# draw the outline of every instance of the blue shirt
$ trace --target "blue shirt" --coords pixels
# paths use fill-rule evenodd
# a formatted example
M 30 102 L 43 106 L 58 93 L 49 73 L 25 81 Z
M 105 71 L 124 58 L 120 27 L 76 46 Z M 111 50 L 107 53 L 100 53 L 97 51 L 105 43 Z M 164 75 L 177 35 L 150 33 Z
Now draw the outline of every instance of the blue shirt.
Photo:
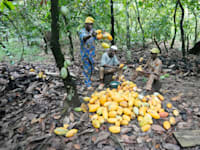
M 81 55 L 82 57 L 95 56 L 95 42 L 96 38 L 94 37 L 93 36 L 88 39 L 89 40 L 84 41 L 83 38 L 86 36 L 90 35 L 94 30 L 93 28 L 89 33 L 84 27 L 80 32 L 80 37 L 81 45 L 80 49 L 81 51 Z
M 101 66 L 107 65 L 111 66 L 115 66 L 119 65 L 119 62 L 115 54 L 114 56 L 110 58 L 107 52 L 106 52 L 102 55 L 101 62 Z

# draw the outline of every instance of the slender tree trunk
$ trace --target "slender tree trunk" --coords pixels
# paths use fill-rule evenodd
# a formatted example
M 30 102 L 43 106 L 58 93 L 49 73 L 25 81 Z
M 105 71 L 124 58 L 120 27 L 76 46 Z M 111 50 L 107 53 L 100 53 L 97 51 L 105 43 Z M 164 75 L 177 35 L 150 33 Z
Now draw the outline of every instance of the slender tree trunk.
M 166 42 L 165 39 L 163 43 L 166 51 L 168 54 L 168 49 L 166 45 Z
M 140 28 L 142 32 L 143 40 L 143 49 L 145 46 L 145 40 L 144 31 L 141 23 L 140 16 L 140 12 L 139 12 L 137 0 L 135 0 L 136 7 L 137 11 L 137 18 Z
M 154 35 L 153 40 L 157 47 L 160 51 L 162 54 L 162 51 L 155 37 Z
M 64 55 L 63 55 L 60 47 L 59 38 L 59 23 L 58 25 L 59 18 L 58 1 L 59 0 L 51 0 L 51 15 L 52 19 L 51 28 L 51 44 L 50 42 L 52 52 L 54 56 L 56 63 L 56 64 L 60 71 L 61 69 L 64 65 Z M 66 88 L 67 93 L 67 97 L 65 101 L 64 112 L 66 112 L 70 105 L 71 106 L 79 106 L 80 104 L 80 102 L 78 96 L 75 82 L 70 75 L 70 73 L 68 69 L 67 68 L 68 74 L 68 75 L 66 79 L 63 79 L 65 90 Z
M 72 61 L 74 61 L 74 50 L 72 38 L 71 31 L 68 30 L 68 34 L 69 32 L 68 37 L 68 38 L 70 42 L 70 54 L 72 58 Z
M 46 31 L 45 33 L 44 31 L 43 38 L 45 45 L 45 51 L 44 49 L 46 55 L 47 53 L 48 55 L 48 50 L 49 42 L 51 39 L 51 32 L 50 31 Z
M 176 14 L 178 6 L 178 1 L 176 2 L 175 11 L 173 16 L 174 24 L 174 34 L 171 44 L 170 48 L 173 48 L 176 36 L 177 31 L 176 22 Z
M 180 22 L 181 35 L 182 45 L 182 53 L 184 59 L 185 57 L 185 44 L 184 31 L 183 27 L 184 17 L 184 9 L 182 5 L 180 0 L 178 0 L 179 5 L 182 11 L 182 14 Z
M 126 27 L 127 31 L 126 38 L 126 46 L 127 44 L 126 57 L 127 61 L 130 62 L 131 60 L 131 53 L 130 48 L 131 50 L 130 39 L 130 31 L 129 16 L 129 2 L 130 1 L 126 0 Z
M 111 16 L 111 34 L 113 38 L 113 41 L 112 39 L 111 43 L 113 46 L 115 44 L 114 35 L 114 11 L 113 4 L 113 0 L 110 0 Z
M 128 8 L 129 10 L 129 4 L 128 0 L 126 0 L 126 27 L 127 31 L 126 40 L 127 45 L 126 43 L 128 50 L 130 50 L 130 31 L 129 18 L 129 13 Z
M 194 38 L 195 36 L 193 44 L 194 42 L 194 45 L 197 41 L 198 35 L 198 22 L 197 13 L 196 15 L 195 10 L 193 10 L 193 13 L 195 17 L 195 34 Z
M 66 31 L 69 33 L 68 36 L 68 38 L 70 42 L 70 54 L 72 58 L 72 61 L 74 61 L 74 48 L 72 38 L 71 31 L 70 30 Z M 64 21 L 66 26 L 67 26 L 67 20 L 65 16 L 63 14 Z
M 120 34 L 120 26 L 118 20 L 115 21 L 116 23 L 117 30 Z
M 137 12 L 134 6 L 133 7 L 133 8 L 135 12 L 135 21 L 136 19 L 135 24 L 135 33 L 139 32 L 138 31 L 138 25 L 137 16 Z
M 16 30 L 17 34 L 18 34 L 22 44 L 22 50 L 19 62 L 21 62 L 23 60 L 24 50 L 24 41 L 22 36 L 21 33 L 18 28 L 13 21 L 14 20 L 11 20 L 9 16 L 7 14 L 3 14 L 11 23 Z
M 187 54 L 189 51 L 189 35 L 187 35 Z

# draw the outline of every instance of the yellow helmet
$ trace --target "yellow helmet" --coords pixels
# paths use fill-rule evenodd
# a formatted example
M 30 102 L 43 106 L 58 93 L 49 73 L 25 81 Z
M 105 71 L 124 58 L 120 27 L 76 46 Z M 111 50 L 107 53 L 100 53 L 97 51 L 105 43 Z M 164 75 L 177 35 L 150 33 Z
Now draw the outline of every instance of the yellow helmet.
M 160 53 L 160 50 L 158 48 L 154 48 L 150 50 L 151 53 L 158 54 Z
M 94 18 L 90 17 L 88 17 L 85 19 L 85 23 L 94 23 Z

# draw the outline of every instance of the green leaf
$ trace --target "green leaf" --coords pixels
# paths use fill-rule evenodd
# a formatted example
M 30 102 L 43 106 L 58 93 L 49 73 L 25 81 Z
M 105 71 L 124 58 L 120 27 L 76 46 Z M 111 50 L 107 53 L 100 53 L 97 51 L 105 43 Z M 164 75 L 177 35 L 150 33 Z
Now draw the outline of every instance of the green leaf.
M 1 12 L 2 11 L 3 11 L 5 6 L 3 2 L 3 0 L 0 5 Z
M 15 8 L 15 6 L 11 3 L 13 2 L 7 1 L 4 0 L 3 3 L 9 10 L 14 10 Z
M 139 1 L 138 5 L 140 6 L 138 7 L 142 7 L 143 6 L 143 2 Z

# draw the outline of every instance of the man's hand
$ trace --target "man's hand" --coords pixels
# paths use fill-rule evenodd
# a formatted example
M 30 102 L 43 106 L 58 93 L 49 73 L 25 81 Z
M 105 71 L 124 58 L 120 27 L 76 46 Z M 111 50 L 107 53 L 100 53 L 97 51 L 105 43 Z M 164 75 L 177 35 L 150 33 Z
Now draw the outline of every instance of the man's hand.
M 84 37 L 83 38 L 84 42 L 85 42 L 90 38 L 92 37 L 92 34 L 90 34 Z
M 105 67 L 112 68 L 112 66 L 104 64 L 106 65 L 102 66 Z
M 111 66 L 111 68 L 116 69 L 120 68 L 118 67 L 120 66 Z
M 114 69 L 118 69 L 118 66 L 116 66 L 106 65 L 106 64 L 102 67 L 106 67 Z
M 96 37 L 97 33 L 93 30 L 92 35 L 94 37 Z

